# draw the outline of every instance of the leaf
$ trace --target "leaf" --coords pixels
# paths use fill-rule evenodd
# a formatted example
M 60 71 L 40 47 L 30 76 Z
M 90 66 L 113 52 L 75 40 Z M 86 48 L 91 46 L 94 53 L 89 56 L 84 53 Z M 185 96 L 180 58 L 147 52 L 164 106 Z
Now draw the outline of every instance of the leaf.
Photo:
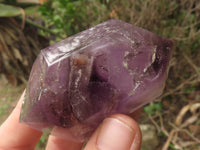
M 14 7 L 9 5 L 1 4 L 0 5 L 0 17 L 10 17 L 17 16 L 21 14 L 20 8 L 18 7 Z

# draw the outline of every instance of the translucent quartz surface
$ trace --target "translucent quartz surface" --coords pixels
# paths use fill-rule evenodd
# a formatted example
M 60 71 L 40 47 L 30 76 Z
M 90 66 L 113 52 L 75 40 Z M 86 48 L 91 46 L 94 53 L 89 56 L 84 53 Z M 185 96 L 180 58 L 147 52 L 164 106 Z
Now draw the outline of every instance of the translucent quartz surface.
M 94 27 L 79 33 L 53 45 L 43 49 L 37 58 L 32 68 L 21 113 L 20 121 L 36 129 L 50 132 L 54 135 L 70 139 L 76 141 L 82 141 L 88 138 L 105 117 L 114 113 L 121 113 L 128 114 L 145 104 L 153 100 L 162 93 L 167 75 L 168 65 L 171 53 L 172 45 L 172 41 L 157 35 L 146 30 L 118 20 L 109 20 Z

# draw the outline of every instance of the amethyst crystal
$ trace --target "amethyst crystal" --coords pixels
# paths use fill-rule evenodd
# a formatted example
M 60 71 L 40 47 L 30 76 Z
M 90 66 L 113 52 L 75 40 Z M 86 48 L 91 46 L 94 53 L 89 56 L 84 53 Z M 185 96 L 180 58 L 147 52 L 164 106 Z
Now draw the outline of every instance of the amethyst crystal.
M 114 113 L 123 113 L 128 114 L 157 97 L 162 93 L 167 75 L 167 70 L 173 43 L 169 40 L 159 36 L 146 30 L 118 20 L 110 20 L 96 26 L 66 39 L 42 50 L 35 62 L 32 69 L 30 76 L 26 94 L 21 114 L 20 121 L 25 123 L 36 129 L 40 130 L 49 129 L 52 134 L 63 137 L 67 136 L 73 140 L 83 140 L 90 136 L 93 131 L 105 117 Z

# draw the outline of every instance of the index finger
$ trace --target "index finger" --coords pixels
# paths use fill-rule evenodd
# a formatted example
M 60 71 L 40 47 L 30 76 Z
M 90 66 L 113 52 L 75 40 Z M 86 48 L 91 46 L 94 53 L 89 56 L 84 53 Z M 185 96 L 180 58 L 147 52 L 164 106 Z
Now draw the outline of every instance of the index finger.
M 29 149 L 30 150 L 34 150 L 34 149 L 40 138 L 42 134 L 42 132 L 35 130 L 29 127 L 24 124 L 19 123 L 19 120 L 22 103 L 25 93 L 25 91 L 24 91 L 17 105 L 5 122 L 1 125 L 0 130 L 0 137 L 2 137 L 0 141 L 0 149 L 6 149 L 25 150 Z

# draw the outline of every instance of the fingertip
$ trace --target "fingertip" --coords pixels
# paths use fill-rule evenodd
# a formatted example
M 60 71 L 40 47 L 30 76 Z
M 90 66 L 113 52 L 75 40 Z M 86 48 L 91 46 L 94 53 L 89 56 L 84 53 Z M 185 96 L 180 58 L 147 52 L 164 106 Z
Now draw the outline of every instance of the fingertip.
M 121 114 L 115 114 L 105 119 L 92 136 L 88 142 L 85 148 L 85 150 L 99 150 L 103 149 L 112 150 L 112 149 L 119 150 L 139 150 L 141 145 L 141 139 L 142 137 L 140 129 L 136 121 L 131 118 L 131 117 Z

